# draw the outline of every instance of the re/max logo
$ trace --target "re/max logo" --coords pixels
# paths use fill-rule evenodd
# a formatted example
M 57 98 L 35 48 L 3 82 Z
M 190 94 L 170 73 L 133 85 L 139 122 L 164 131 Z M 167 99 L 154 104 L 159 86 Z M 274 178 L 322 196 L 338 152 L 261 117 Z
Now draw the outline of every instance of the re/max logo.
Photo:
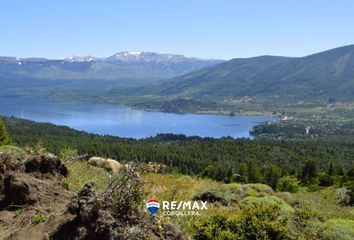
M 207 201 L 164 201 L 163 200 L 162 205 L 163 210 L 207 210 Z

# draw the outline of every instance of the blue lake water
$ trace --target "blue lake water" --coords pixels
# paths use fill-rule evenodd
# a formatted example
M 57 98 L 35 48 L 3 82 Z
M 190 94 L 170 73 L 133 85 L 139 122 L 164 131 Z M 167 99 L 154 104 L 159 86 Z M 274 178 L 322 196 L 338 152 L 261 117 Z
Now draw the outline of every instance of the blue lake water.
M 121 137 L 140 138 L 154 136 L 158 133 L 165 133 L 184 134 L 188 136 L 215 137 L 230 136 L 235 138 L 250 137 L 249 132 L 254 125 L 267 121 L 275 120 L 275 116 L 232 116 L 185 114 L 179 114 L 141 111 L 122 106 L 110 104 L 68 103 L 57 103 L 26 99 L 0 97 L 0 115 L 13 116 L 40 122 L 49 122 L 54 124 L 68 126 L 78 130 L 82 130 L 93 133 L 102 134 L 108 134 Z

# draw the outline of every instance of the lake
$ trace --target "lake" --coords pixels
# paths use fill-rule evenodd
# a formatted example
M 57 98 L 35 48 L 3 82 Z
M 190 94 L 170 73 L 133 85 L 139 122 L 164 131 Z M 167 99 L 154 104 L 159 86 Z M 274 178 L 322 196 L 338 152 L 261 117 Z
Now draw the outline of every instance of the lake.
M 247 137 L 251 137 L 249 133 L 253 126 L 262 122 L 275 120 L 276 116 L 235 116 L 209 115 L 187 114 L 180 114 L 156 112 L 151 112 L 132 109 L 128 107 L 110 104 L 70 103 L 60 103 L 48 102 L 37 100 L 8 97 L 0 97 L 0 115 L 11 116 L 42 122 L 47 122 L 59 125 L 68 126 L 72 128 L 98 134 L 108 134 L 116 136 L 134 138 L 142 138 L 154 136 L 158 133 L 165 133 L 184 134 L 188 136 L 215 137 L 230 136 L 236 138 Z

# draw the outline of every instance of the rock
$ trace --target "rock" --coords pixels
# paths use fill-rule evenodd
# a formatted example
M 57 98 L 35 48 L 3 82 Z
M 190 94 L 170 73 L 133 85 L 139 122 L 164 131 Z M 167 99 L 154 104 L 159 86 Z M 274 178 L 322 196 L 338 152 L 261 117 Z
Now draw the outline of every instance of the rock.
M 118 173 L 120 168 L 121 168 L 121 164 L 117 161 L 113 159 L 107 159 L 99 157 L 91 157 L 88 161 L 89 164 L 93 166 L 102 168 L 108 171 L 114 173 L 112 174 L 116 174 Z

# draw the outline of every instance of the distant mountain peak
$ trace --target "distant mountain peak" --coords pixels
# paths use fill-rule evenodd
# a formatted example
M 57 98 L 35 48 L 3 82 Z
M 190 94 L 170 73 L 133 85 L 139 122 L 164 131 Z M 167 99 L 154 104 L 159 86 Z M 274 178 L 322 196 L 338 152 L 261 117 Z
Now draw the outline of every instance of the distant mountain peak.
M 53 79 L 64 80 L 68 79 L 72 80 L 79 79 L 119 80 L 134 79 L 143 79 L 147 81 L 156 81 L 159 79 L 165 79 L 189 73 L 193 71 L 212 66 L 221 62 L 220 60 L 207 60 L 195 58 L 187 58 L 182 55 L 162 54 L 152 52 L 134 51 L 120 52 L 108 58 L 100 58 L 90 55 L 75 55 L 65 58 L 54 59 L 32 58 L 0 57 L 0 72 L 3 77 L 5 73 L 9 76 L 16 76 L 44 79 Z
M 89 56 L 78 56 L 74 55 L 64 59 L 65 61 L 74 62 L 87 62 L 96 61 L 100 60 L 100 58 L 88 55 Z
M 130 51 L 123 54 L 126 55 L 130 55 L 139 56 L 143 53 L 139 51 Z
M 155 63 L 164 62 L 174 62 L 176 63 L 186 61 L 219 61 L 217 60 L 213 60 L 203 59 L 191 57 L 187 57 L 183 55 L 171 54 L 153 52 L 135 51 L 122 51 L 124 52 L 119 52 L 105 59 L 105 61 L 110 62 L 120 61 L 123 62 L 157 62 Z

